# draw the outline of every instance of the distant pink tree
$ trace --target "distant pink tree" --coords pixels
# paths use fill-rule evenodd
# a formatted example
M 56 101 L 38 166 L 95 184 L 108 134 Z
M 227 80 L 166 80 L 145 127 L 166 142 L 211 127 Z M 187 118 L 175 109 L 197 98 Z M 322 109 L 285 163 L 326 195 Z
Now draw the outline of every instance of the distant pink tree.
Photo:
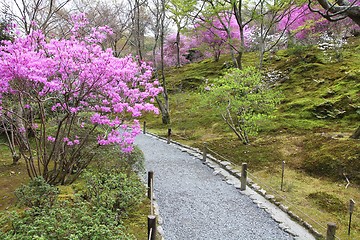
M 300 6 L 294 6 L 287 16 L 280 21 L 278 25 L 278 29 L 281 30 L 287 29 L 287 31 L 297 39 L 300 40 L 319 39 L 315 37 L 320 34 L 329 33 L 334 34 L 339 27 L 343 29 L 352 29 L 359 28 L 348 19 L 337 22 L 331 22 L 324 18 L 320 15 L 311 11 L 305 3 L 304 5 Z
M 223 14 L 223 17 L 221 19 L 215 18 L 212 20 L 196 24 L 195 27 L 196 38 L 200 46 L 202 44 L 205 49 L 205 53 L 207 56 L 210 52 L 216 61 L 218 61 L 221 54 L 230 52 L 232 48 L 236 48 L 240 41 L 240 31 L 237 23 L 235 17 L 231 14 Z M 245 47 L 249 47 L 252 40 L 253 30 L 251 27 L 246 26 L 244 36 L 245 34 Z
M 103 50 L 100 44 L 112 30 L 106 27 L 93 28 L 89 35 L 82 35 L 82 29 L 87 26 L 87 21 L 83 15 L 73 17 L 74 25 L 70 39 L 54 39 L 46 40 L 42 31 L 34 31 L 24 37 L 16 37 L 13 42 L 4 41 L 0 49 L 0 108 L 2 121 L 12 130 L 21 155 L 25 160 L 29 177 L 42 176 L 48 182 L 52 184 L 67 184 L 75 180 L 91 161 L 98 147 L 111 144 L 118 145 L 123 152 L 131 152 L 134 138 L 140 131 L 139 123 L 136 119 L 145 111 L 159 112 L 152 103 L 161 90 L 157 81 L 152 81 L 152 70 L 145 62 L 140 64 L 131 57 L 114 58 L 111 49 Z
M 178 49 L 177 40 L 177 34 L 170 34 L 170 35 L 166 37 L 164 45 L 164 61 L 166 66 L 174 66 L 178 64 L 177 53 Z M 189 63 L 189 60 L 185 57 L 189 54 L 189 50 L 196 46 L 192 45 L 193 41 L 190 39 L 184 35 L 180 35 L 182 40 L 180 43 L 179 48 L 179 55 L 180 65 L 183 65 Z
M 315 13 L 320 15 L 326 19 L 332 22 L 336 22 L 340 20 L 348 19 L 352 20 L 352 23 L 360 27 L 360 1 L 356 0 L 340 0 L 336 1 L 320 0 L 308 0 L 308 6 L 311 11 Z

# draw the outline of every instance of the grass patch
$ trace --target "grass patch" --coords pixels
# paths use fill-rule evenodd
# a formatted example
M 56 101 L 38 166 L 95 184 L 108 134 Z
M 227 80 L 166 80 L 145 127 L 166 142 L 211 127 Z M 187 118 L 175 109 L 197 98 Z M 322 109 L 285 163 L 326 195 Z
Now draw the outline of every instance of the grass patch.
M 147 216 L 150 215 L 150 202 L 147 198 L 139 205 L 138 205 L 137 209 L 133 211 L 123 220 L 126 227 L 128 233 L 133 235 L 138 239 L 147 239 L 147 234 L 148 236 L 147 229 Z
M 316 192 L 308 194 L 308 198 L 316 204 L 319 208 L 324 210 L 328 212 L 341 213 L 339 214 L 346 212 L 347 208 L 346 204 L 339 199 L 338 197 L 328 193 L 321 191 L 320 192 Z
M 329 180 L 312 177 L 304 173 L 286 167 L 284 179 L 284 191 L 280 191 L 281 179 L 281 162 L 278 162 L 277 166 L 270 171 L 267 169 L 251 172 L 258 178 L 253 180 L 266 190 L 268 194 L 274 194 L 280 202 L 289 207 L 289 209 L 313 226 L 326 237 L 326 227 L 328 222 L 335 222 L 337 225 L 336 236 L 341 239 L 357 239 L 360 234 L 360 215 L 358 211 L 353 214 L 351 230 L 351 237 L 347 235 L 349 215 L 348 210 L 349 199 L 360 199 L 360 193 L 359 188 L 355 185 L 345 188 L 345 181 L 334 184 L 334 182 Z
M 4 138 L 0 137 L 0 156 L 1 154 L 0 163 L 0 211 L 9 210 L 14 209 L 14 203 L 16 202 L 16 198 L 14 194 L 16 188 L 17 188 L 22 184 L 24 184 L 29 181 L 25 164 L 23 160 L 20 160 L 18 164 L 14 165 L 12 163 L 13 161 L 9 150 L 4 144 L 6 143 Z

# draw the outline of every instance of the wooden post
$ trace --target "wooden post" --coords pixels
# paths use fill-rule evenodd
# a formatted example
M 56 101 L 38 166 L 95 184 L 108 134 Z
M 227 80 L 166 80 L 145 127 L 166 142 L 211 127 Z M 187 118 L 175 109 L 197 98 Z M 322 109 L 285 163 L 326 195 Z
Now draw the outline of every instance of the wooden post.
M 335 240 L 336 226 L 336 224 L 334 223 L 328 223 L 327 226 L 327 231 L 326 240 Z
M 205 141 L 203 144 L 203 160 L 202 158 L 203 162 L 206 162 L 207 156 L 207 144 Z
M 167 142 L 167 144 L 170 144 L 171 140 L 171 128 L 168 128 Z
M 156 231 L 157 233 L 156 224 L 156 216 L 152 215 L 148 215 L 148 240 L 156 240 Z
M 153 204 L 154 195 L 153 190 L 154 192 L 154 186 L 153 179 L 151 179 L 151 183 L 150 187 L 151 185 L 150 194 L 151 198 L 150 199 L 150 214 L 153 215 L 154 215 L 154 202 Z
M 284 177 L 285 163 L 285 161 L 282 161 L 282 170 L 281 185 L 281 191 L 283 191 L 283 187 Z
M 247 178 L 247 163 L 242 163 L 241 180 L 240 178 L 241 184 L 240 190 L 246 190 Z
M 349 219 L 348 234 L 350 237 L 351 228 L 352 214 L 354 210 L 355 202 L 353 199 L 350 199 L 349 208 L 349 212 L 350 214 Z
M 146 121 L 144 121 L 143 126 L 143 134 L 146 134 Z
M 148 174 L 148 197 L 150 200 L 154 197 L 152 196 L 153 190 L 153 177 L 154 173 L 153 171 L 149 171 Z

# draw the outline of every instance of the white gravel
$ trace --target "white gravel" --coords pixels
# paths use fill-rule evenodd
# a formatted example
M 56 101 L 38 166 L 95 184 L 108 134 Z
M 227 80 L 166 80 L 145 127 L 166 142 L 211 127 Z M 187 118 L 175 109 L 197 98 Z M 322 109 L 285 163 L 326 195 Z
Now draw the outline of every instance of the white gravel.
M 294 239 L 294 237 L 280 228 L 279 224 L 265 210 L 260 208 L 247 196 L 243 194 L 232 185 L 227 184 L 221 175 L 214 175 L 212 170 L 198 159 L 181 150 L 175 146 L 148 135 L 141 134 L 136 138 L 136 143 L 145 154 L 146 171 L 154 170 L 154 192 L 162 221 L 162 226 L 166 240 L 221 240 L 281 240 Z

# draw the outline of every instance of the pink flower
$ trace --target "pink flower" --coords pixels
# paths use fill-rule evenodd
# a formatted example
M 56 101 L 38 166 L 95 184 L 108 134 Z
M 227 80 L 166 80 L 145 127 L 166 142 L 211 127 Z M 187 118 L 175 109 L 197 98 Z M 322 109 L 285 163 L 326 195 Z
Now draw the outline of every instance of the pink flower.
M 49 136 L 48 135 L 47 140 L 51 142 L 55 142 L 55 138 L 51 136 Z
M 137 120 L 131 127 L 131 121 L 141 116 L 146 112 L 159 112 L 154 105 L 154 99 L 162 90 L 158 80 L 152 81 L 152 67 L 144 62 L 139 63 L 131 56 L 120 58 L 114 57 L 112 50 L 104 50 L 100 43 L 112 33 L 108 26 L 90 28 L 84 14 L 80 14 L 72 17 L 74 27 L 70 31 L 71 37 L 64 39 L 47 39 L 41 31 L 33 31 L 27 35 L 15 37 L 13 41 L 4 42 L 0 47 L 0 114 L 8 114 L 10 118 L 12 113 L 6 113 L 2 106 L 7 100 L 18 101 L 18 95 L 28 96 L 29 102 L 23 107 L 27 109 L 33 106 L 39 106 L 43 112 L 53 111 L 50 115 L 58 120 L 65 119 L 60 128 L 72 125 L 80 126 L 85 134 L 98 125 L 108 130 L 109 134 L 97 136 L 99 145 L 117 144 L 126 151 L 130 150 L 136 135 L 140 132 Z M 68 146 L 81 145 L 81 141 L 77 135 L 73 140 L 66 137 L 57 139 Z M 132 132 L 119 133 L 118 128 L 126 119 L 127 125 L 122 126 L 128 131 L 132 127 Z M 73 129 L 54 129 L 60 132 L 72 132 Z M 55 143 L 56 139 L 52 136 L 47 136 L 46 140 Z M 38 128 L 36 124 L 31 121 L 30 126 Z M 91 29 L 89 34 L 83 34 L 87 29 Z M 25 132 L 26 128 L 21 128 L 19 132 Z M 54 105 L 43 104 L 50 102 Z

